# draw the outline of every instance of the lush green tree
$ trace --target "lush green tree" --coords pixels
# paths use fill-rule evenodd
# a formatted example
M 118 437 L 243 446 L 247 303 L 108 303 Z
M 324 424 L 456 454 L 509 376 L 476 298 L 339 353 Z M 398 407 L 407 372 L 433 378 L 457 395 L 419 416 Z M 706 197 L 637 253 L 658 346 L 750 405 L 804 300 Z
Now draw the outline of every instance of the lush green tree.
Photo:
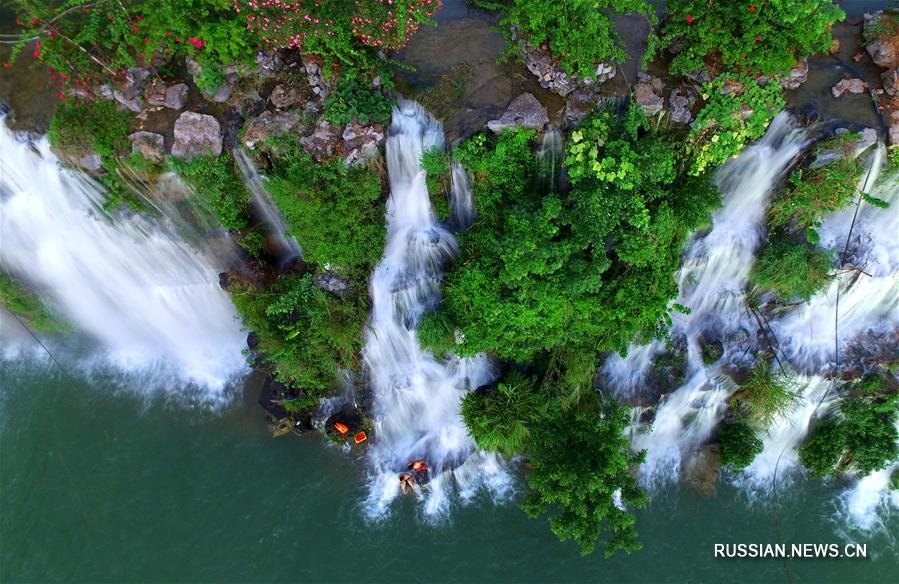
M 717 428 L 716 435 L 720 448 L 721 462 L 722 466 L 731 466 L 738 470 L 745 468 L 750 465 L 755 458 L 763 449 L 763 443 L 758 437 L 754 428 L 744 421 L 739 419 L 722 422 Z
M 311 274 L 300 275 L 285 275 L 270 283 L 248 283 L 236 282 L 231 289 L 232 300 L 240 313 L 245 327 L 256 333 L 259 343 L 257 350 L 276 366 L 276 376 L 283 382 L 303 391 L 312 399 L 325 395 L 334 384 L 339 368 L 351 368 L 356 364 L 362 345 L 362 332 L 367 310 L 367 298 L 363 289 L 353 290 L 346 300 L 316 288 Z
M 683 74 L 699 70 L 724 70 L 768 74 L 781 74 L 786 72 L 801 59 L 811 54 L 829 50 L 832 41 L 831 26 L 845 18 L 845 13 L 831 0 L 786 0 L 742 1 L 670 0 L 665 3 L 665 17 L 661 32 L 660 48 L 673 48 L 677 53 L 670 66 L 671 72 Z
M 838 472 L 837 466 L 843 458 L 843 467 L 850 467 L 863 476 L 885 468 L 899 456 L 899 433 L 895 427 L 899 413 L 899 395 L 884 390 L 879 378 L 867 378 L 853 386 L 853 393 L 859 395 L 844 400 L 840 406 L 840 416 L 827 419 L 819 423 L 800 450 L 800 460 L 814 474 L 820 477 Z
M 623 44 L 615 29 L 614 16 L 625 14 L 639 14 L 646 18 L 652 31 L 657 21 L 652 4 L 643 0 L 567 0 L 563 2 L 548 0 L 477 0 L 477 5 L 502 10 L 501 24 L 506 30 L 513 26 L 520 38 L 535 46 L 547 45 L 567 73 L 591 76 L 599 62 L 610 64 L 622 62 L 626 56 Z
M 562 540 L 572 539 L 580 545 L 582 554 L 590 554 L 605 532 L 605 552 L 608 556 L 619 550 L 630 552 L 640 548 L 635 527 L 635 519 L 631 509 L 645 504 L 646 496 L 637 485 L 631 466 L 642 461 L 643 453 L 635 454 L 630 450 L 630 443 L 624 432 L 630 421 L 627 409 L 619 403 L 594 393 L 572 408 L 550 407 L 547 416 L 539 423 L 531 426 L 527 452 L 530 464 L 528 483 L 531 491 L 523 504 L 524 509 L 532 518 L 548 512 L 551 530 Z M 621 502 L 630 508 L 619 508 L 614 500 L 619 489 Z
M 688 232 L 708 221 L 709 212 L 719 203 L 720 195 L 706 177 L 690 177 L 678 163 L 682 156 L 681 144 L 673 137 L 653 130 L 640 109 L 632 108 L 623 118 L 605 110 L 587 119 L 572 137 L 566 162 L 574 187 L 570 193 L 543 195 L 534 187 L 534 163 L 529 132 L 506 132 L 495 140 L 479 135 L 460 146 L 460 158 L 471 170 L 480 220 L 460 236 L 460 257 L 447 274 L 445 308 L 465 335 L 458 350 L 463 354 L 487 351 L 521 362 L 557 348 L 594 355 L 599 351 L 624 348 L 638 336 L 649 338 L 666 330 L 670 302 L 678 294 L 673 275 L 680 263 L 680 249 Z
M 278 149 L 266 187 L 285 218 L 290 232 L 302 245 L 305 260 L 323 268 L 327 266 L 346 275 L 354 275 L 364 279 L 381 258 L 385 237 L 383 177 L 373 164 L 345 168 L 342 160 L 336 158 L 320 163 L 315 162 L 294 143 L 290 142 Z
M 504 379 L 488 389 L 468 393 L 463 400 L 461 412 L 472 437 L 480 448 L 501 453 L 508 456 L 524 452 L 528 446 L 533 426 L 542 423 L 541 419 L 544 413 L 547 395 L 539 393 L 539 386 L 536 379 L 513 369 Z
M 827 285 L 831 279 L 832 255 L 826 251 L 804 242 L 797 242 L 787 239 L 779 239 L 764 248 L 757 258 L 749 279 L 762 289 L 773 291 L 786 300 L 799 299 L 807 301 L 816 293 Z

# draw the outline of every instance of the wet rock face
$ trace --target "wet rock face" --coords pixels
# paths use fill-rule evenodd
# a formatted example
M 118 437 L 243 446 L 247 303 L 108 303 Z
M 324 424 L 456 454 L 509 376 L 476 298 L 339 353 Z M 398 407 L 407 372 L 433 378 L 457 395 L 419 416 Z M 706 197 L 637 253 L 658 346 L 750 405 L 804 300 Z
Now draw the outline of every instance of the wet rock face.
M 380 145 L 383 141 L 385 136 L 384 129 L 378 125 L 364 126 L 354 120 L 347 124 L 342 135 L 344 142 L 344 150 L 346 154 L 344 158 L 344 163 L 347 167 L 364 163 L 371 159 L 378 153 Z
M 831 88 L 832 95 L 836 98 L 842 97 L 845 93 L 860 94 L 866 90 L 867 84 L 861 79 L 856 78 L 852 79 L 843 79 Z
M 788 74 L 781 79 L 780 83 L 784 89 L 795 90 L 808 80 L 808 76 L 809 68 L 807 60 L 801 60 L 795 67 L 791 68 Z
M 303 118 L 296 112 L 277 112 L 265 111 L 260 115 L 247 121 L 243 141 L 244 145 L 251 149 L 268 138 L 304 130 Z
M 191 112 L 183 112 L 175 123 L 174 128 L 174 143 L 172 147 L 172 155 L 179 158 L 189 159 L 198 156 L 212 155 L 219 156 L 222 150 L 222 137 L 220 124 L 215 117 L 208 115 Z
M 500 118 L 487 123 L 488 128 L 498 134 L 504 130 L 515 126 L 538 130 L 542 130 L 549 121 L 548 113 L 541 103 L 530 93 L 524 93 L 513 100 Z
M 686 467 L 685 480 L 696 492 L 705 498 L 710 498 L 715 494 L 717 481 L 721 469 L 720 450 L 718 444 L 708 444 L 699 448 L 690 459 Z
M 864 15 L 865 21 L 864 27 L 866 35 L 875 37 L 875 40 L 867 44 L 866 49 L 870 55 L 875 64 L 885 68 L 892 68 L 899 67 L 899 39 L 891 38 L 879 38 L 875 31 L 880 24 L 882 19 L 892 17 L 881 11 Z
M 348 289 L 348 280 L 341 277 L 335 272 L 331 270 L 317 273 L 312 277 L 315 284 L 319 289 L 332 293 L 341 297 L 345 296 Z
M 301 145 L 307 153 L 311 155 L 317 162 L 332 156 L 338 143 L 342 136 L 340 129 L 334 126 L 322 118 L 317 122 L 313 135 L 305 137 L 300 140 Z
M 161 134 L 143 131 L 139 131 L 127 136 L 132 144 L 132 152 L 140 154 L 147 159 L 157 162 L 162 162 L 165 156 L 164 142 L 164 138 Z
M 660 112 L 664 105 L 664 100 L 656 91 L 652 84 L 647 82 L 640 82 L 635 87 L 634 92 L 635 100 L 643 109 L 647 116 L 652 116 Z

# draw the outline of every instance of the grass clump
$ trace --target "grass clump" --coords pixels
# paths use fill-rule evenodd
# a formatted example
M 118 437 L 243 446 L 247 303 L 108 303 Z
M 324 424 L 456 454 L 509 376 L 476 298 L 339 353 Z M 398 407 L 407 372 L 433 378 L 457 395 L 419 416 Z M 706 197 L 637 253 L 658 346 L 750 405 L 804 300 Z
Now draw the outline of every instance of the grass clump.
M 450 353 L 455 345 L 455 329 L 453 323 L 444 312 L 438 310 L 426 313 L 420 320 L 417 330 L 418 339 L 422 348 L 431 352 L 440 359 Z
M 223 227 L 230 230 L 240 230 L 248 225 L 247 208 L 250 201 L 250 193 L 246 188 L 232 159 L 228 156 L 204 156 L 194 158 L 188 161 L 176 159 L 171 159 L 175 169 L 193 188 L 203 207 L 209 209 L 219 220 Z
M 25 320 L 35 331 L 48 334 L 68 332 L 69 328 L 66 322 L 46 307 L 35 294 L 14 278 L 4 273 L 0 273 L 0 303 L 10 311 Z
M 436 214 L 439 220 L 445 221 L 449 218 L 450 212 L 448 199 L 450 190 L 451 155 L 442 148 L 434 147 L 422 153 L 420 165 L 426 173 L 426 185 Z
M 807 243 L 783 239 L 775 241 L 765 248 L 756 260 L 749 279 L 762 289 L 773 291 L 785 300 L 797 299 L 806 301 L 828 284 L 832 278 L 830 273 L 832 258 L 830 253 Z
M 746 416 L 749 424 L 758 428 L 767 428 L 775 419 L 786 415 L 796 407 L 801 395 L 795 388 L 795 384 L 784 372 L 776 370 L 766 361 L 762 359 L 753 370 L 748 378 L 734 394 L 733 399 L 736 405 Z
M 513 370 L 501 382 L 484 392 L 479 391 L 467 393 L 462 404 L 462 415 L 472 437 L 480 448 L 511 456 L 524 451 L 531 433 L 531 427 L 538 422 L 545 399 L 538 392 L 538 386 L 534 378 Z

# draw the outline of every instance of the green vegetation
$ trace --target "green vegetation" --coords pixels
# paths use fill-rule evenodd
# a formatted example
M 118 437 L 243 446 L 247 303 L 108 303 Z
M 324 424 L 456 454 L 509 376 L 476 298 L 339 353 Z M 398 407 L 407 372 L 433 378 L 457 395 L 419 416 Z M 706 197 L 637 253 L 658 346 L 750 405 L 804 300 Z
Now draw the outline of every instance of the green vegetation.
M 382 93 L 356 79 L 344 78 L 339 80 L 335 89 L 329 94 L 324 103 L 324 118 L 332 124 L 342 127 L 354 119 L 364 125 L 371 123 L 376 123 L 384 125 L 389 122 L 392 111 L 392 101 Z
M 59 152 L 75 155 L 81 155 L 92 150 L 105 158 L 112 158 L 124 153 L 130 146 L 128 139 L 131 116 L 129 112 L 117 111 L 117 103 L 113 101 L 88 102 L 84 100 L 67 100 L 59 104 L 51 121 L 48 134 L 50 145 Z
M 652 130 L 641 109 L 633 107 L 625 117 L 604 110 L 586 119 L 572 138 L 566 163 L 573 185 L 571 193 L 542 195 L 534 190 L 532 132 L 509 131 L 494 139 L 483 135 L 470 138 L 457 149 L 459 159 L 469 167 L 481 219 L 460 236 L 460 259 L 448 270 L 445 309 L 465 336 L 458 353 L 492 352 L 503 358 L 524 362 L 557 349 L 594 356 L 603 350 L 624 350 L 631 340 L 661 335 L 668 318 L 670 301 L 677 296 L 677 288 L 673 275 L 680 263 L 680 248 L 688 232 L 708 222 L 709 212 L 719 204 L 720 195 L 706 177 L 690 177 L 679 166 L 682 144 L 673 136 Z
M 436 357 L 441 358 L 445 356 L 455 348 L 455 331 L 453 322 L 440 310 L 426 313 L 421 319 L 417 328 L 417 336 L 421 347 L 433 353 Z
M 202 206 L 212 211 L 226 229 L 239 231 L 248 225 L 247 208 L 250 201 L 250 194 L 246 188 L 231 157 L 226 155 L 218 157 L 212 156 L 197 157 L 189 161 L 171 159 L 175 169 L 193 188 Z
M 234 10 L 233 0 L 98 0 L 87 3 L 76 0 L 39 1 L 17 0 L 16 7 L 23 29 L 23 39 L 17 50 L 21 50 L 32 36 L 41 40 L 34 52 L 39 61 L 57 71 L 61 92 L 70 87 L 85 87 L 97 82 L 105 82 L 127 68 L 153 61 L 192 57 L 201 65 L 203 73 L 198 82 L 202 89 L 214 89 L 222 80 L 222 64 L 239 63 L 253 64 L 258 38 L 246 25 L 245 17 Z
M 449 198 L 451 175 L 451 155 L 442 148 L 435 147 L 422 153 L 421 162 L 421 167 L 426 173 L 426 185 L 436 214 L 439 220 L 445 221 L 450 217 Z
M 626 56 L 622 42 L 615 29 L 613 16 L 625 14 L 639 14 L 646 18 L 652 31 L 657 21 L 652 4 L 643 0 L 568 0 L 561 2 L 554 0 L 475 0 L 482 7 L 502 10 L 501 27 L 507 31 L 514 26 L 520 39 L 534 46 L 547 45 L 567 73 L 591 76 L 600 61 L 612 64 L 624 61 Z M 510 47 L 515 46 L 509 32 Z
M 461 410 L 464 419 L 472 437 L 481 449 L 493 451 L 509 456 L 524 452 L 531 436 L 531 429 L 540 423 L 544 413 L 546 397 L 538 392 L 538 385 L 535 379 L 514 369 L 501 381 L 486 391 L 469 392 L 464 398 Z
M 742 75 L 732 80 L 720 77 L 705 85 L 702 96 L 706 103 L 697 116 L 688 137 L 689 153 L 693 158 L 693 173 L 698 174 L 715 167 L 740 153 L 746 144 L 763 136 L 772 119 L 785 105 L 780 83 L 770 82 L 763 86 L 749 76 Z
M 526 448 L 530 469 L 527 479 L 531 490 L 521 507 L 534 519 L 545 512 L 550 514 L 549 524 L 552 531 L 561 540 L 573 539 L 580 546 L 582 554 L 587 555 L 593 551 L 598 540 L 606 533 L 605 552 L 607 557 L 621 550 L 629 553 L 642 547 L 638 540 L 632 509 L 645 505 L 646 496 L 637 485 L 631 466 L 642 462 L 644 453 L 635 454 L 630 451 L 630 442 L 624 432 L 630 421 L 627 408 L 614 400 L 592 393 L 575 406 L 566 408 L 551 403 L 545 418 L 530 428 L 531 437 Z M 629 507 L 622 509 L 615 504 L 615 492 L 620 489 L 622 503 Z
M 831 26 L 845 18 L 845 13 L 831 0 L 769 0 L 754 2 L 709 2 L 705 0 L 670 0 L 665 3 L 665 20 L 661 31 L 659 49 L 671 48 L 677 53 L 670 66 L 671 73 L 684 74 L 699 70 L 754 72 L 768 75 L 786 73 L 798 60 L 816 52 L 828 51 L 832 43 Z
M 32 291 L 7 274 L 0 273 L 0 304 L 10 311 L 23 319 L 37 332 L 50 334 L 68 332 L 69 328 L 66 322 L 47 308 Z
M 769 225 L 773 228 L 793 228 L 806 231 L 812 244 L 817 242 L 817 234 L 813 231 L 827 214 L 843 208 L 853 202 L 857 191 L 857 185 L 862 173 L 862 166 L 855 152 L 854 142 L 857 138 L 856 134 L 848 133 L 822 144 L 817 149 L 819 154 L 826 151 L 835 151 L 838 155 L 836 159 L 818 168 L 799 168 L 791 175 L 788 185 L 771 205 L 769 211 Z
M 796 242 L 786 239 L 779 239 L 764 248 L 757 258 L 749 279 L 762 289 L 773 291 L 785 300 L 799 299 L 806 301 L 829 283 L 832 277 L 830 273 L 833 258 L 831 254 L 806 242 Z
M 750 465 L 755 458 L 763 449 L 763 444 L 756 434 L 756 430 L 742 419 L 723 421 L 717 428 L 717 438 L 720 448 L 721 466 L 730 466 L 737 470 L 743 469 Z
M 795 388 L 795 384 L 784 371 L 777 370 L 765 360 L 761 360 L 752 371 L 748 379 L 742 384 L 733 397 L 735 404 L 746 416 L 748 423 L 758 428 L 765 429 L 778 417 L 785 416 L 794 409 L 801 395 Z
M 231 288 L 231 295 L 246 328 L 257 334 L 259 341 L 258 351 L 276 366 L 276 375 L 279 380 L 305 392 L 311 405 L 314 399 L 324 396 L 333 385 L 338 369 L 354 367 L 362 344 L 362 328 L 367 312 L 367 297 L 363 290 L 354 290 L 350 300 L 343 300 L 316 287 L 310 274 L 280 276 L 277 280 L 264 287 L 238 283 Z
M 825 476 L 847 469 L 853 469 L 863 476 L 885 468 L 899 456 L 899 433 L 896 429 L 896 421 L 899 414 L 899 395 L 884 390 L 881 379 L 869 377 L 853 386 L 851 390 L 859 395 L 844 400 L 840 406 L 840 416 L 826 419 L 819 423 L 800 450 L 800 460 L 815 476 Z
M 275 157 L 267 188 L 285 218 L 290 232 L 302 245 L 305 261 L 323 268 L 327 266 L 346 275 L 354 275 L 364 278 L 381 257 L 386 234 L 382 187 L 383 176 L 374 162 L 366 166 L 344 167 L 342 160 L 336 158 L 320 163 L 315 162 L 296 144 L 288 143 Z

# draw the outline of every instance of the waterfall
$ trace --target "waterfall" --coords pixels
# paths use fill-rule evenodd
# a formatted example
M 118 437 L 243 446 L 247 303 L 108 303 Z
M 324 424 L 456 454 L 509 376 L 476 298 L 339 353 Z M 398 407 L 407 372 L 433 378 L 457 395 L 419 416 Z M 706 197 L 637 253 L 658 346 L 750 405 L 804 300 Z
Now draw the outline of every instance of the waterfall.
M 557 128 L 550 128 L 544 134 L 536 153 L 537 176 L 539 188 L 544 192 L 559 192 L 563 191 L 562 169 L 564 141 L 561 131 Z
M 895 336 L 899 321 L 899 239 L 896 235 L 899 231 L 899 173 L 879 176 L 885 153 L 882 144 L 874 153 L 869 172 L 860 180 L 859 189 L 890 203 L 890 208 L 883 209 L 861 202 L 856 215 L 856 206 L 852 205 L 826 218 L 820 229 L 820 246 L 834 250 L 838 258 L 842 255 L 851 231 L 845 267 L 827 288 L 786 316 L 771 324 L 783 344 L 790 360 L 799 367 L 816 370 L 834 366 L 836 339 L 843 349 L 859 335 L 871 329 Z M 852 270 L 853 265 L 862 271 Z
M 467 172 L 458 161 L 453 161 L 451 168 L 451 181 L 450 204 L 452 209 L 454 222 L 457 227 L 461 229 L 465 229 L 471 225 L 475 218 L 476 214 L 474 206 L 471 183 Z
M 265 188 L 262 177 L 259 173 L 254 163 L 242 148 L 236 147 L 232 151 L 236 163 L 244 178 L 244 182 L 252 196 L 254 210 L 270 229 L 270 239 L 273 245 L 273 254 L 283 266 L 301 257 L 302 251 L 296 239 L 288 233 L 288 228 L 280 211 Z
M 373 308 L 363 351 L 374 396 L 373 417 L 375 432 L 369 455 L 373 472 L 365 511 L 373 518 L 385 514 L 391 501 L 400 493 L 398 476 L 412 460 L 424 458 L 430 470 L 430 482 L 417 486 L 417 497 L 424 502 L 423 511 L 431 517 L 444 514 L 449 508 L 451 494 L 455 486 L 463 500 L 472 496 L 482 485 L 499 497 L 509 489 L 510 480 L 496 455 L 477 451 L 460 415 L 460 403 L 465 393 L 491 381 L 495 375 L 488 360 L 484 355 L 441 363 L 419 346 L 415 330 L 421 314 L 438 303 L 442 266 L 457 250 L 455 238 L 436 222 L 419 162 L 422 151 L 443 145 L 443 127 L 414 102 L 403 102 L 394 110 L 386 147 L 391 193 L 387 205 L 387 239 L 383 259 L 373 272 L 370 285 Z
M 79 173 L 61 169 L 45 138 L 36 144 L 19 142 L 0 120 L 0 229 L 2 236 L 0 267 L 40 291 L 45 300 L 99 345 L 90 363 L 153 380 L 170 391 L 176 385 L 198 387 L 199 400 L 222 403 L 228 383 L 245 372 L 244 339 L 233 306 L 218 282 L 219 268 L 158 225 L 138 216 L 114 218 L 101 209 L 105 196 L 97 183 Z
M 756 330 L 746 311 L 743 292 L 763 231 L 763 219 L 770 195 L 808 141 L 807 133 L 796 128 L 794 121 L 788 113 L 781 113 L 775 119 L 762 139 L 725 164 L 718 172 L 716 180 L 724 198 L 724 206 L 713 215 L 711 232 L 697 239 L 687 248 L 683 265 L 676 276 L 680 292 L 678 303 L 690 308 L 690 315 L 675 314 L 671 335 L 682 335 L 687 339 L 688 379 L 680 388 L 662 399 L 657 409 L 652 429 L 646 433 L 637 433 L 634 438 L 636 449 L 647 449 L 647 459 L 641 470 L 643 480 L 650 483 L 677 479 L 683 460 L 708 438 L 725 411 L 727 399 L 737 387 L 715 364 L 706 368 L 702 362 L 698 340 L 703 331 L 714 328 L 722 335 L 743 333 Z M 662 350 L 662 344 L 657 342 L 647 348 L 632 347 L 627 358 L 611 357 L 604 366 L 603 373 L 619 396 L 631 395 L 639 391 L 640 382 L 656 353 Z

